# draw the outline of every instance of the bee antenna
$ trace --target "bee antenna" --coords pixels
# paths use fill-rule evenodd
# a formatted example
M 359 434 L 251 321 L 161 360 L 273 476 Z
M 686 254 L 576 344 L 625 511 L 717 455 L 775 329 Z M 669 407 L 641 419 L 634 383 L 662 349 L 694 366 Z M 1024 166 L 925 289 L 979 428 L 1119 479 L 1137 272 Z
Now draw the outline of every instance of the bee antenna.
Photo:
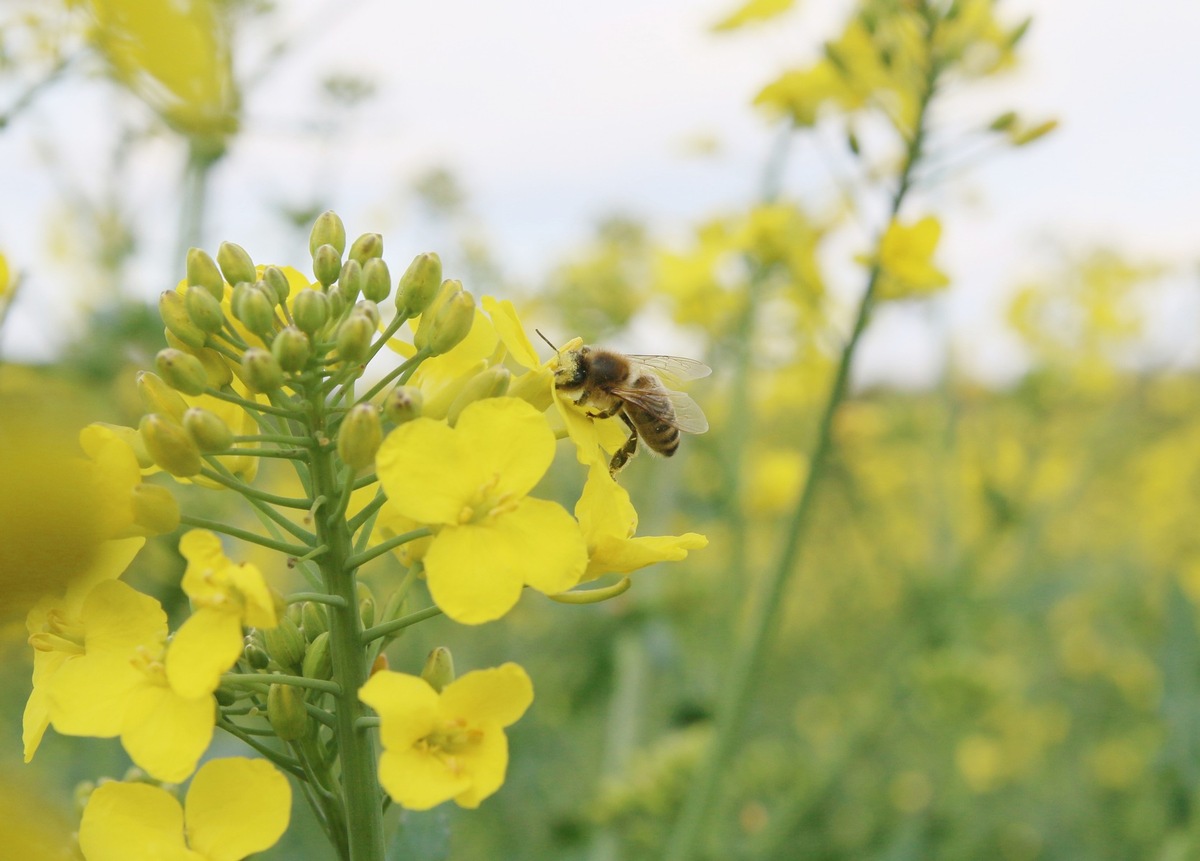
M 539 330 L 535 328 L 535 332 L 557 353 L 561 351 Z

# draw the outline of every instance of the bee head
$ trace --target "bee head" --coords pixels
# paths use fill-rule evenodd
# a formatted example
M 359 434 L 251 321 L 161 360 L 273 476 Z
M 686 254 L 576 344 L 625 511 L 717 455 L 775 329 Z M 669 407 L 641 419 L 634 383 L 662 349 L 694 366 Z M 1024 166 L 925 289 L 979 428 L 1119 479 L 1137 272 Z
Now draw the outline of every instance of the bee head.
M 559 365 L 554 372 L 554 380 L 556 388 L 565 389 L 576 388 L 582 385 L 588 374 L 590 348 L 585 346 L 577 350 L 569 350 L 559 353 Z

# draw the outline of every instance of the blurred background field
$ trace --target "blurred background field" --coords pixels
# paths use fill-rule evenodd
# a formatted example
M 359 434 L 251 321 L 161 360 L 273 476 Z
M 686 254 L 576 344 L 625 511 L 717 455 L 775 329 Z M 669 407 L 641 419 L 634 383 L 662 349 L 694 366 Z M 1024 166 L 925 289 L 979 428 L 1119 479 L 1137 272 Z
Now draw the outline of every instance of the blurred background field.
M 385 2 L 168 4 L 150 21 L 134 2 L 53 3 L 11 3 L 0 12 L 0 357 L 6 517 L 16 517 L 34 453 L 13 443 L 26 428 L 69 440 L 88 421 L 137 423 L 133 376 L 163 344 L 153 297 L 180 280 L 185 248 L 236 240 L 259 261 L 306 269 L 306 239 L 313 217 L 334 207 L 353 233 L 380 231 L 393 272 L 420 251 L 436 250 L 470 291 L 514 300 L 529 328 L 639 352 L 688 354 L 714 366 L 714 377 L 689 389 L 713 424 L 669 462 L 640 455 L 621 477 L 641 515 L 639 534 L 705 532 L 711 544 L 682 563 L 637 573 L 632 591 L 598 607 L 558 606 L 531 594 L 505 620 L 471 629 L 440 618 L 412 629 L 390 649 L 391 667 L 415 671 L 433 645 L 451 646 L 460 670 L 514 660 L 527 667 L 538 695 L 531 713 L 510 731 L 512 758 L 506 787 L 475 812 L 444 808 L 406 818 L 395 839 L 397 858 L 658 859 L 712 735 L 712 722 L 751 608 L 779 554 L 817 437 L 819 415 L 867 273 L 861 260 L 883 228 L 898 155 L 872 107 L 826 106 L 795 128 L 753 101 L 788 69 L 818 63 L 856 6 L 752 2 L 740 20 L 729 3 L 610 4 L 601 10 L 538 2 L 395 9 Z M 948 89 L 933 110 L 929 159 L 904 216 L 937 215 L 942 231 L 934 259 L 949 288 L 877 307 L 868 324 L 848 397 L 833 417 L 831 454 L 774 629 L 699 857 L 747 859 L 1180 859 L 1200 857 L 1200 384 L 1196 371 L 1195 167 L 1195 119 L 1172 105 L 1179 86 L 1200 71 L 1185 39 L 1187 9 L 1078 3 L 996 4 L 995 17 L 1014 31 L 1035 14 L 1010 63 Z M 20 723 L 32 668 L 19 600 L 3 614 L 0 774 L 71 829 L 75 786 L 129 766 L 117 742 L 49 736 L 32 765 L 21 764 Z M 151 540 L 128 576 L 183 617 L 175 536 Z M 332 858 L 299 806 L 288 836 L 262 858 Z M 573 504 L 580 480 L 566 468 L 548 475 L 541 494 Z M 184 507 L 229 517 L 219 494 L 178 492 Z M 394 586 L 402 569 L 389 559 L 366 575 L 377 596 Z M 279 589 L 294 587 L 279 559 L 256 559 Z M 226 737 L 213 753 L 242 752 Z

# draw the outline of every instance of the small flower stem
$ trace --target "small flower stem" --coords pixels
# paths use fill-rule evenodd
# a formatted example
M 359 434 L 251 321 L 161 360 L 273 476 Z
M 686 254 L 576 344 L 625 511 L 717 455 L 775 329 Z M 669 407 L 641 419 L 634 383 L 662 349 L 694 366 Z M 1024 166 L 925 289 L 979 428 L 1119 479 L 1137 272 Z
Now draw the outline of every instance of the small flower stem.
M 379 491 L 373 499 L 366 505 L 353 517 L 349 521 L 348 525 L 351 532 L 356 533 L 383 506 L 386 502 L 386 495 Z
M 290 418 L 295 414 L 293 410 L 268 405 L 245 399 L 235 393 L 211 388 L 206 388 L 205 393 L 220 400 L 236 404 L 246 410 Z
M 268 443 L 277 443 L 283 445 L 306 446 L 310 447 L 315 444 L 312 441 L 301 436 L 293 436 L 285 434 L 258 434 L 256 435 L 235 435 L 233 439 L 235 443 L 255 442 Z
M 341 607 L 345 605 L 345 601 L 341 597 L 318 592 L 299 592 L 290 594 L 285 601 L 290 604 L 308 601 L 334 606 Z
M 279 767 L 301 780 L 305 779 L 304 774 L 298 762 L 292 758 L 270 748 L 248 734 L 240 727 L 226 719 L 219 719 L 217 726 L 241 740 Z
M 231 673 L 220 676 L 222 685 L 239 686 L 268 686 L 272 684 L 282 684 L 315 690 L 337 696 L 342 693 L 342 687 L 336 682 L 286 674 L 266 673 L 244 674 Z
M 301 545 L 297 545 L 279 541 L 219 522 L 186 514 L 181 514 L 180 523 L 217 532 L 273 550 L 292 556 L 299 557 L 309 553 L 309 548 Z
M 374 385 L 365 393 L 357 399 L 357 403 L 368 402 L 387 387 L 394 380 L 403 377 L 401 382 L 405 382 L 418 365 L 430 355 L 424 350 L 420 350 L 409 359 L 392 370 Z
M 362 634 L 362 640 L 364 644 L 389 635 L 412 625 L 441 614 L 442 610 L 436 606 L 432 606 L 423 610 L 412 613 L 395 620 L 377 625 L 367 629 Z
M 583 590 L 571 591 L 547 596 L 553 601 L 564 604 L 583 605 L 599 603 L 616 597 L 627 591 L 631 587 L 632 582 L 629 577 L 625 577 L 616 583 L 609 586 Z
M 380 718 L 376 716 L 368 716 L 359 719 L 357 725 L 363 728 L 376 728 L 380 726 Z
M 378 477 L 375 471 L 371 471 L 355 480 L 353 487 L 356 490 L 369 485 L 378 481 Z
M 230 449 L 212 452 L 215 456 L 247 456 L 286 459 L 303 459 L 307 457 L 307 452 L 298 449 L 294 450 L 265 448 L 230 448 Z
M 314 500 L 285 497 L 258 490 L 236 479 L 216 471 L 208 469 L 202 469 L 201 473 L 204 477 L 235 491 L 242 496 L 259 500 L 276 506 L 301 510 L 310 510 Z
M 406 543 L 431 535 L 433 531 L 428 527 L 422 527 L 386 540 L 363 552 L 350 557 L 345 563 L 348 570 L 356 569 L 382 555 Z
M 305 701 L 304 705 L 309 715 L 319 722 L 331 728 L 336 726 L 336 718 L 329 712 Z

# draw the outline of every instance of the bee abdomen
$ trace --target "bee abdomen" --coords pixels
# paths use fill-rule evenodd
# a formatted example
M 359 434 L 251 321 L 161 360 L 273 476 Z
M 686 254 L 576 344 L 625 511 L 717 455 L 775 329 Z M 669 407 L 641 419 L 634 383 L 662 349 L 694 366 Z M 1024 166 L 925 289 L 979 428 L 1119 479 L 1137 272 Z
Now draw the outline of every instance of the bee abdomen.
M 626 412 L 644 443 L 655 452 L 668 457 L 674 454 L 679 447 L 680 433 L 670 422 L 674 417 L 674 412 L 669 402 L 665 399 L 660 409 L 654 413 L 631 405 L 626 404 Z

